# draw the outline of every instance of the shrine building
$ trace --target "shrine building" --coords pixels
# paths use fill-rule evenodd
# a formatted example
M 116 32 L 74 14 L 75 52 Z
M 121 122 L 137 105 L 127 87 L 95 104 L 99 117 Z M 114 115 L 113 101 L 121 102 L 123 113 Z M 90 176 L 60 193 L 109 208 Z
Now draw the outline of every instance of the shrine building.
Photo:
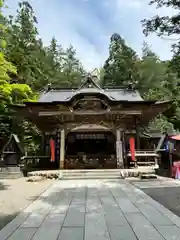
M 50 162 L 53 161 L 53 168 L 58 169 L 74 169 L 83 168 L 87 169 L 110 168 L 128 168 L 132 160 L 129 156 L 130 149 L 129 142 L 129 137 L 134 136 L 135 151 L 141 151 L 140 131 L 142 127 L 146 127 L 151 120 L 161 113 L 167 110 L 170 106 L 170 102 L 147 101 L 143 100 L 138 91 L 131 88 L 127 89 L 123 88 L 102 88 L 94 81 L 92 76 L 88 75 L 79 88 L 71 89 L 54 88 L 50 86 L 41 93 L 37 102 L 26 102 L 21 106 L 17 106 L 14 108 L 18 115 L 30 120 L 35 124 L 42 133 L 43 137 L 43 142 L 42 147 L 43 151 L 43 155 L 48 157 Z M 53 152 L 53 160 L 52 157 L 52 147 L 54 147 Z

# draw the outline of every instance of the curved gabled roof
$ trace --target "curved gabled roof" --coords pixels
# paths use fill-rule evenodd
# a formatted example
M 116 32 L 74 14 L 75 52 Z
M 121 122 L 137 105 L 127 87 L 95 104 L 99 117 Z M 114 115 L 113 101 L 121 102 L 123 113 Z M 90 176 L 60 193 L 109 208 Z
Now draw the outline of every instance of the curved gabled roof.
M 67 102 L 71 100 L 74 97 L 80 94 L 101 94 L 109 98 L 109 100 L 114 101 L 143 101 L 138 91 L 134 90 L 117 89 L 113 90 L 112 89 L 110 90 L 108 89 L 103 91 L 99 91 L 95 89 L 83 89 L 79 91 L 67 90 L 56 90 L 54 89 L 47 92 L 41 93 L 40 97 L 38 100 L 38 102 L 47 102 L 45 103 L 51 102 L 55 102 L 62 101 Z
M 81 85 L 79 89 L 74 90 L 72 89 L 62 89 L 52 88 L 45 92 L 42 92 L 38 101 L 39 102 L 44 102 L 48 103 L 57 102 L 66 102 L 70 101 L 75 97 L 82 94 L 89 95 L 93 94 L 96 95 L 103 95 L 109 99 L 107 100 L 114 101 L 127 101 L 134 102 L 132 101 L 138 102 L 143 100 L 137 90 L 127 89 L 103 89 L 98 86 L 93 80 L 92 78 L 88 77 L 85 82 Z

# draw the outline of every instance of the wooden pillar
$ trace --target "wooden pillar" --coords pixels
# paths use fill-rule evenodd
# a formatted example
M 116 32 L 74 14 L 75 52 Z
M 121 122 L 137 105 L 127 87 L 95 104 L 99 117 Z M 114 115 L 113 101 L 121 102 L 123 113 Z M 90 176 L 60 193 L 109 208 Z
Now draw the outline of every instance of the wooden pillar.
M 127 156 L 126 141 L 126 134 L 124 130 L 122 133 L 122 144 L 123 152 L 124 166 L 126 168 L 128 168 L 128 161 Z
M 41 149 L 42 155 L 46 155 L 46 135 L 44 131 L 42 134 L 42 145 Z
M 45 135 L 44 142 L 44 153 L 45 155 L 49 155 L 50 151 L 49 138 L 49 133 L 47 132 L 45 132 L 45 133 L 44 137 Z
M 136 148 L 135 146 L 136 150 L 140 150 L 141 146 L 140 145 L 140 128 L 139 124 L 140 124 L 137 118 L 135 118 L 135 122 L 136 136 Z
M 61 129 L 60 140 L 60 165 L 59 163 L 60 169 L 63 169 L 64 168 L 64 164 L 65 152 L 65 130 L 63 129 Z
M 139 150 L 141 150 L 140 141 L 140 133 L 139 128 L 137 125 L 136 132 L 136 139 L 137 145 L 136 149 Z
M 116 132 L 116 152 L 117 164 L 117 168 L 122 168 L 124 167 L 123 158 L 123 149 L 121 137 L 121 133 L 120 129 L 117 129 Z

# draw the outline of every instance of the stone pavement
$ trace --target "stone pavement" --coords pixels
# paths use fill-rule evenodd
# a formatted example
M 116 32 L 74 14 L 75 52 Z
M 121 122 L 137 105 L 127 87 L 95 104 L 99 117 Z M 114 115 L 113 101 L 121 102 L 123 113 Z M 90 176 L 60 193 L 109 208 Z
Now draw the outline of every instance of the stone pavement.
M 180 218 L 175 215 L 167 209 L 125 180 L 68 180 L 66 181 L 60 180 L 56 182 L 48 189 L 35 201 L 2 230 L 0 232 L 0 240 L 80 240 L 160 240 L 176 240 L 180 239 Z

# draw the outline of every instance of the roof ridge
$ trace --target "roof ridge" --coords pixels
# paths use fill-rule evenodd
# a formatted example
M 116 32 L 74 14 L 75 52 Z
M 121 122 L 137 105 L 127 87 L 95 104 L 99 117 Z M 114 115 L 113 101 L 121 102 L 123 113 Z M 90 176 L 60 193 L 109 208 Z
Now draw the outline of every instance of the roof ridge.
M 49 91 L 60 91 L 65 92 L 63 91 L 72 92 L 76 92 L 76 90 L 74 89 L 53 89 L 53 88 Z
M 84 85 L 85 87 L 87 83 L 88 85 L 88 88 L 92 88 L 90 87 L 89 86 L 91 86 L 91 82 L 96 88 L 101 90 L 102 89 L 93 79 L 93 77 L 96 77 L 91 75 L 92 74 L 88 74 L 88 75 L 85 80 L 78 89 L 77 91 L 82 90 L 80 89 L 84 88 Z

